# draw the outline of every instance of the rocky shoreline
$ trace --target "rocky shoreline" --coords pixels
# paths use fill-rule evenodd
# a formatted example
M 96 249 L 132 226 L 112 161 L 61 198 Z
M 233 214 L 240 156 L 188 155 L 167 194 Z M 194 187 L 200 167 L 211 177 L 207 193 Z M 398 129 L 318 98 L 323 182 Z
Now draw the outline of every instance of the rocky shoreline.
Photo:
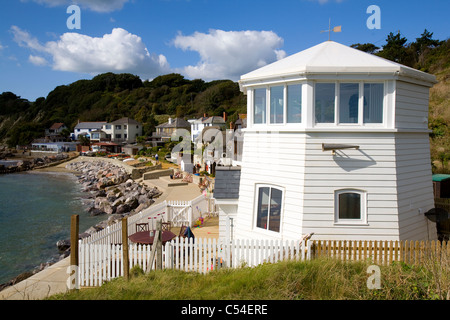
M 126 170 L 119 166 L 108 162 L 98 161 L 78 161 L 67 164 L 66 169 L 77 173 L 78 181 L 87 195 L 87 199 L 91 199 L 91 204 L 87 210 L 90 215 L 108 215 L 107 219 L 92 227 L 79 235 L 80 239 L 88 237 L 127 216 L 132 215 L 148 208 L 154 203 L 156 198 L 163 194 L 156 188 L 150 188 L 134 181 Z M 70 246 L 70 240 L 65 239 L 58 241 L 57 246 L 59 250 L 66 253 Z
M 122 167 L 113 163 L 99 160 L 95 161 L 83 160 L 68 163 L 64 168 L 76 175 L 79 183 L 86 194 L 86 198 L 91 204 L 87 210 L 87 214 L 94 215 L 104 215 L 108 218 L 91 227 L 79 235 L 80 239 L 88 237 L 114 223 L 124 217 L 132 215 L 146 209 L 152 205 L 162 192 L 156 188 L 150 188 L 131 179 L 131 175 Z M 32 271 L 23 273 L 6 283 L 0 285 L 0 291 L 7 287 L 11 286 L 45 269 L 54 263 L 66 258 L 70 255 L 70 239 L 62 239 L 57 242 L 56 246 L 59 253 L 59 260 L 54 262 L 49 262 L 43 263 Z
M 0 174 L 5 174 L 23 172 L 46 167 L 51 165 L 55 165 L 62 162 L 66 161 L 71 157 L 67 154 L 58 154 L 56 155 L 39 157 L 27 159 L 17 159 L 12 160 L 14 155 L 9 153 L 0 155 Z

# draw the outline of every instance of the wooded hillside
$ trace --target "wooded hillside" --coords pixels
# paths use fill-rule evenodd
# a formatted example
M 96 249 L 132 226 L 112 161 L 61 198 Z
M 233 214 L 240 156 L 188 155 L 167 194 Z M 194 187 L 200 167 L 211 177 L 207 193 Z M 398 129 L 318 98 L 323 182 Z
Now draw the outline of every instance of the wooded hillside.
M 0 143 L 6 143 L 11 147 L 28 144 L 35 138 L 42 136 L 44 130 L 56 122 L 63 122 L 72 130 L 78 121 L 113 121 L 123 117 L 133 118 L 144 124 L 144 135 L 151 135 L 156 125 L 166 121 L 169 116 L 196 118 L 204 114 L 221 116 L 225 111 L 228 116 L 228 122 L 235 121 L 240 113 L 246 113 L 246 98 L 235 81 L 225 80 L 206 82 L 200 79 L 189 80 L 178 74 L 162 75 L 151 81 L 143 81 L 135 75 L 106 73 L 97 76 L 90 80 L 81 80 L 66 86 L 58 86 L 44 98 L 39 98 L 34 102 L 27 101 L 10 92 L 0 93 Z M 369 43 L 352 45 L 352 47 L 435 75 L 439 82 L 430 90 L 430 103 L 429 126 L 432 131 L 430 135 L 431 153 L 435 172 L 450 172 L 450 38 L 444 41 L 433 39 L 433 33 L 426 30 L 411 43 L 399 33 L 391 33 L 386 37 L 386 42 L 381 48 Z
M 10 92 L 0 94 L 0 138 L 10 146 L 27 145 L 33 138 L 42 137 L 44 130 L 56 122 L 63 122 L 72 130 L 79 121 L 104 121 L 111 122 L 123 117 L 130 117 L 144 124 L 144 135 L 150 135 L 156 125 L 164 121 L 169 116 L 192 118 L 200 117 L 204 114 L 222 116 L 225 111 L 228 116 L 228 121 L 237 121 L 239 113 L 246 113 L 246 97 L 240 92 L 238 83 L 228 80 L 223 80 L 208 82 L 201 80 L 188 80 L 178 74 L 171 74 L 160 76 L 151 81 L 142 82 L 139 77 L 129 74 L 119 74 L 107 73 L 96 76 L 91 80 L 81 80 L 66 86 L 58 86 L 45 98 L 39 98 L 34 102 L 30 102 L 21 98 Z

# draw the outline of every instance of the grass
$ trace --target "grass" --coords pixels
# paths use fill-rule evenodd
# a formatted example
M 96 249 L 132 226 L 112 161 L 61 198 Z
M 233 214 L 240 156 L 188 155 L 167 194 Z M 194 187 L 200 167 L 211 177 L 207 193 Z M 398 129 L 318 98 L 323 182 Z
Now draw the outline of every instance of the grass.
M 311 261 L 287 261 L 274 264 L 265 264 L 254 268 L 224 269 L 211 272 L 207 274 L 190 273 L 174 270 L 155 271 L 146 275 L 138 268 L 133 268 L 129 282 L 122 278 L 115 279 L 98 288 L 80 290 L 50 297 L 50 300 L 419 300 L 450 299 L 450 269 L 448 263 L 433 263 L 420 267 L 407 265 L 403 263 L 394 263 L 388 266 L 381 266 L 381 289 L 367 289 L 367 280 L 370 275 L 366 272 L 371 262 L 347 262 L 331 259 L 316 259 Z

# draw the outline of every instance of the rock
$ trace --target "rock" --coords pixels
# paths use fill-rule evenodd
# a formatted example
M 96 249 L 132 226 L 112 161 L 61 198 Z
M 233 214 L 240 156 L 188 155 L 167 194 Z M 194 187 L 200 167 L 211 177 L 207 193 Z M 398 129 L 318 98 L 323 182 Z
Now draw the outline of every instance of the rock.
M 117 207 L 116 212 L 118 214 L 123 214 L 127 213 L 132 210 L 131 209 L 129 205 L 127 204 L 122 204 Z
M 68 249 L 69 247 L 70 249 L 70 240 L 66 239 L 67 240 L 61 240 L 57 241 L 56 245 L 59 251 L 62 252 Z
M 90 215 L 90 216 L 94 216 L 103 215 L 106 213 L 100 209 L 93 207 L 88 210 L 88 211 Z

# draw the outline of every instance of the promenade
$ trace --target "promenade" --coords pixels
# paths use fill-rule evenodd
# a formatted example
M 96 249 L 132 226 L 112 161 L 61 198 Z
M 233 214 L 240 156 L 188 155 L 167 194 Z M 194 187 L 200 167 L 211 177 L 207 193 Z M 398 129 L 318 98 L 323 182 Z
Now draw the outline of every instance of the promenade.
M 68 288 L 66 283 L 69 276 L 67 269 L 70 264 L 70 256 L 39 272 L 32 276 L 12 286 L 0 291 L 0 300 L 41 300 L 55 294 L 67 292 Z M 197 185 L 192 183 L 182 186 L 165 187 L 158 179 L 152 180 L 147 180 L 137 179 L 136 182 L 144 183 L 150 186 L 157 186 L 164 193 L 158 198 L 157 203 L 167 200 L 181 200 L 185 201 L 192 200 L 200 195 L 200 191 Z M 206 218 L 204 225 L 199 228 L 193 228 L 193 232 L 196 238 L 219 238 L 218 217 Z M 64 172 L 66 163 L 45 170 Z

